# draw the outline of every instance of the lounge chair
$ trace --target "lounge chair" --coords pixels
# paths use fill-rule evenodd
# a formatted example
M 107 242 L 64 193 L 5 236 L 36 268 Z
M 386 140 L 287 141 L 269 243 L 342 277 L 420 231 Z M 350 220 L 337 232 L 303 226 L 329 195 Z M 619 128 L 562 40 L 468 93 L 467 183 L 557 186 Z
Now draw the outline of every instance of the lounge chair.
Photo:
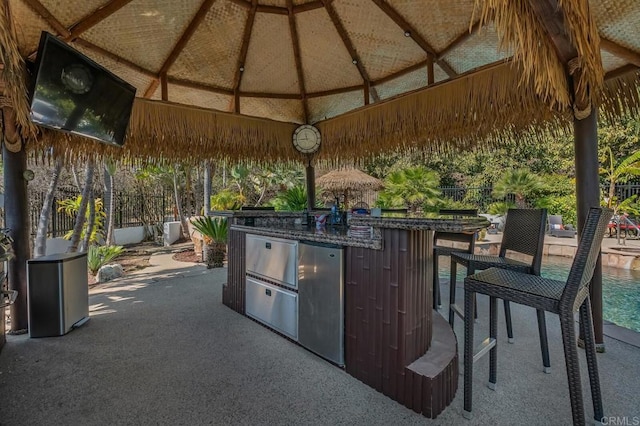
M 572 238 L 576 236 L 576 231 L 569 227 L 570 225 L 565 226 L 563 223 L 562 216 L 560 215 L 549 215 L 548 218 L 549 231 L 549 235 L 560 238 Z

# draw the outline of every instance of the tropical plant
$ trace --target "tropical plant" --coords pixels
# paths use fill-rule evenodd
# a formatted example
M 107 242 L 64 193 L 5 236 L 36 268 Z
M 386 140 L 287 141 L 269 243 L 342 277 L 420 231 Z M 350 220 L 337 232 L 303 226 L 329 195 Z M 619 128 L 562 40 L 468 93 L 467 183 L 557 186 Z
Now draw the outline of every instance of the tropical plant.
M 516 170 L 510 170 L 504 173 L 494 185 L 493 190 L 493 196 L 496 198 L 504 198 L 511 194 L 515 195 L 515 200 L 517 208 L 523 208 L 527 207 L 526 198 L 542 188 L 543 184 L 538 176 L 526 169 L 518 169 Z
M 210 196 L 210 205 L 212 210 L 238 210 L 244 203 L 245 198 L 242 194 L 233 192 L 229 190 L 223 190 L 214 195 Z
M 617 213 L 617 200 L 615 196 L 615 188 L 617 183 L 624 183 L 633 177 L 640 176 L 640 152 L 639 150 L 617 163 L 612 151 L 611 147 L 606 147 L 606 153 L 605 166 L 600 168 L 600 174 L 609 182 L 609 191 L 606 199 L 608 208 L 613 208 L 615 213 Z
M 92 189 L 94 166 L 93 160 L 90 159 L 87 166 L 85 180 L 85 184 L 82 190 L 82 195 L 80 198 L 80 204 L 77 211 L 77 215 L 75 217 L 75 224 L 73 229 L 69 235 L 70 244 L 66 252 L 72 253 L 77 251 L 79 243 L 85 229 L 85 225 L 88 201 L 91 199 L 90 193 Z M 85 251 L 88 247 L 84 247 Z M 91 223 L 90 227 L 94 225 Z M 88 232 L 91 233 L 90 229 Z
M 93 225 L 89 240 L 89 244 L 97 244 L 102 237 L 103 239 L 103 230 L 104 220 L 106 215 L 103 209 L 103 204 L 101 198 L 94 199 L 95 216 Z M 82 195 L 77 196 L 78 197 L 58 201 L 58 211 L 63 212 L 70 217 L 75 217 L 78 215 L 82 202 Z M 74 231 L 72 229 L 62 237 L 70 241 Z M 85 236 L 88 229 L 87 223 L 85 223 L 81 231 L 81 237 Z M 89 218 L 90 213 L 85 207 L 85 219 Z
M 299 185 L 282 192 L 278 193 L 276 197 L 270 203 L 277 211 L 301 211 L 307 208 L 307 192 L 305 186 Z
M 436 205 L 437 200 L 442 196 L 438 188 L 439 180 L 437 173 L 420 166 L 416 166 L 393 172 L 386 177 L 385 182 L 385 189 L 379 194 L 378 203 L 381 206 L 398 207 L 407 206 L 413 213 L 420 208 L 425 208 Z
M 203 237 L 204 241 L 203 254 L 204 260 L 208 268 L 215 267 L 222 267 L 226 251 L 226 245 L 228 233 L 228 223 L 226 218 L 214 218 L 207 216 L 197 218 L 190 220 L 193 226 Z
M 90 245 L 87 254 L 87 265 L 90 273 L 95 276 L 101 267 L 112 261 L 124 251 L 123 246 L 100 246 Z
M 492 215 L 505 215 L 509 209 L 515 207 L 515 204 L 501 201 L 502 202 L 495 202 L 490 204 L 487 208 L 487 212 Z

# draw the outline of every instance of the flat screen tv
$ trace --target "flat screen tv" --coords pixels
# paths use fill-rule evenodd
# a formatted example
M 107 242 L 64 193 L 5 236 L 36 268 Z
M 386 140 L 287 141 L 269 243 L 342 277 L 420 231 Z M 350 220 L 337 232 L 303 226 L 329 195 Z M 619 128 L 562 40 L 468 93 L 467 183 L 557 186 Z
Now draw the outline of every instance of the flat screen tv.
M 35 123 L 49 128 L 89 137 L 113 145 L 122 146 L 124 143 L 136 89 L 101 66 L 47 32 L 42 32 L 35 67 L 35 73 L 33 81 L 33 89 L 30 94 L 30 118 Z

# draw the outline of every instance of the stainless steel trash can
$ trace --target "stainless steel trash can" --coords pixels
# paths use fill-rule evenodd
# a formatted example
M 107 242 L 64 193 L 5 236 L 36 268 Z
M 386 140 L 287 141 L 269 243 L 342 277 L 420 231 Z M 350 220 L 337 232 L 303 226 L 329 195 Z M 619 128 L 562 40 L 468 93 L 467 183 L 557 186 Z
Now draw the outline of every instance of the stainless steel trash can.
M 87 321 L 89 317 L 88 298 L 87 253 L 59 253 L 28 260 L 27 264 L 29 323 L 29 331 L 30 337 L 40 337 L 61 336 Z

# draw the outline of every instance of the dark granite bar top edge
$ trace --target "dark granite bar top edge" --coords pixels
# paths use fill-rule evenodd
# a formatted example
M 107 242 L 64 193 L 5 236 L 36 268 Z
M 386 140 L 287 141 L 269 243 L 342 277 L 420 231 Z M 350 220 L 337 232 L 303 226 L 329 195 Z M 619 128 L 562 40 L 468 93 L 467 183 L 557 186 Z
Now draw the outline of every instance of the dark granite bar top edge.
M 325 233 L 318 233 L 312 228 L 271 228 L 257 227 L 238 225 L 231 225 L 230 229 L 244 232 L 256 235 L 268 236 L 286 239 L 302 241 L 309 241 L 334 244 L 344 246 L 366 248 L 378 250 L 382 249 L 382 238 L 356 238 L 348 236 L 344 232 L 339 234 L 334 234 L 330 233 L 330 229 Z
M 474 232 L 478 230 L 489 226 L 490 222 L 486 218 L 482 217 L 462 218 L 458 219 L 441 217 L 441 218 L 391 217 L 352 216 L 349 222 L 350 225 L 363 226 L 370 226 L 380 228 L 396 229 L 419 230 L 430 230 L 446 232 Z

